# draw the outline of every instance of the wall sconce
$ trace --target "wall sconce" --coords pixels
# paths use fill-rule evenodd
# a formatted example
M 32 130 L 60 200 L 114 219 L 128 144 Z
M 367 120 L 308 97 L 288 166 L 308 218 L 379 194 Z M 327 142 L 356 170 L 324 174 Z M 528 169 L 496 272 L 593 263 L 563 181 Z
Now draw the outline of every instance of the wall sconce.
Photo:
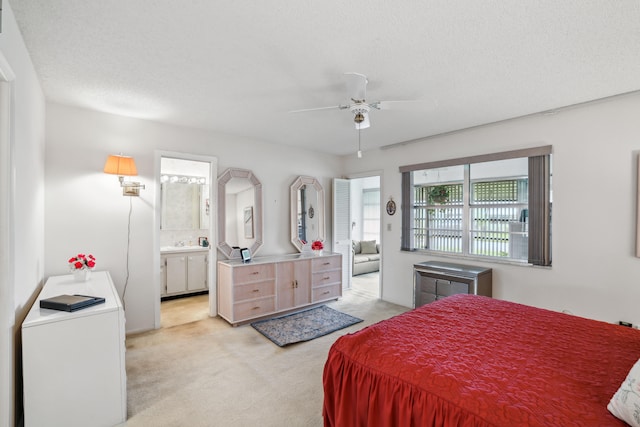
M 137 171 L 134 159 L 131 157 L 119 155 L 110 155 L 107 159 L 103 171 L 108 174 L 119 175 L 120 186 L 123 188 L 123 196 L 139 196 L 140 189 L 144 189 L 146 187 L 137 182 L 124 181 L 124 176 L 137 176 Z

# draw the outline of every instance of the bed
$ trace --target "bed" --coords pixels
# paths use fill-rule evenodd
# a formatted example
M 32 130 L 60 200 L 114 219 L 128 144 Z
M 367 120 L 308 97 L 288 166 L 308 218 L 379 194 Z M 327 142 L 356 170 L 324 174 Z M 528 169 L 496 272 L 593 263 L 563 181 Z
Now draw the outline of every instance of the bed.
M 324 398 L 323 413 L 325 426 L 622 426 L 627 425 L 607 411 L 608 403 L 640 356 L 640 331 L 634 329 L 500 300 L 465 294 L 445 298 L 339 338 L 330 349 L 323 373 Z

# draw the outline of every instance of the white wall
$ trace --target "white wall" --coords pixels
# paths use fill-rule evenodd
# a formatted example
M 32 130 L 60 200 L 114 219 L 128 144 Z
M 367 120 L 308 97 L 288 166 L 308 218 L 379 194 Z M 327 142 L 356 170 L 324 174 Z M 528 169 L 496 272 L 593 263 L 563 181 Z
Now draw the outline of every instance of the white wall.
M 0 304 L 0 341 L 2 365 L 0 372 L 0 426 L 12 426 L 21 415 L 14 412 L 14 400 L 21 401 L 21 387 L 15 386 L 14 367 L 18 360 L 20 344 L 20 326 L 41 286 L 44 272 L 44 190 L 43 173 L 44 169 L 45 113 L 44 95 L 9 4 L 5 1 L 2 6 L 2 32 L 0 36 L 0 52 L 8 69 L 16 76 L 11 82 L 11 136 L 10 157 L 7 162 L 2 162 L 4 168 L 8 163 L 10 170 L 10 191 L 3 190 L 0 195 L 9 206 L 8 216 L 10 229 L 13 234 L 10 242 L 2 241 L 2 251 L 8 249 L 8 271 L 0 272 L 3 278 L 0 285 L 9 287 L 1 292 L 3 300 Z M 8 373 L 4 367 L 8 365 L 12 368 Z
M 45 276 L 67 273 L 66 259 L 79 251 L 93 252 L 97 259 L 97 268 L 109 270 L 121 295 L 125 281 L 126 240 L 129 202 L 133 204 L 130 277 L 125 300 L 128 333 L 154 328 L 154 282 L 159 276 L 159 271 L 154 271 L 153 221 L 156 185 L 154 180 L 154 153 L 156 149 L 217 157 L 219 175 L 229 167 L 251 169 L 263 185 L 264 213 L 264 244 L 257 255 L 292 253 L 296 248 L 290 243 L 289 202 L 289 188 L 298 175 L 315 176 L 328 192 L 333 176 L 340 176 L 340 158 L 289 147 L 285 149 L 281 146 L 193 129 L 184 128 L 53 104 L 47 104 L 47 132 L 45 209 L 46 213 L 45 233 Z M 139 198 L 123 197 L 116 176 L 103 174 L 102 170 L 107 156 L 118 152 L 135 157 L 139 176 L 135 179 L 146 185 Z M 331 204 L 327 202 L 325 215 L 330 219 Z M 332 228 L 328 222 L 328 237 Z
M 412 264 L 436 258 L 423 253 L 400 252 L 401 222 L 401 177 L 398 166 L 551 144 L 553 148 L 553 266 L 549 268 L 526 267 L 466 260 L 459 261 L 493 268 L 493 297 L 556 310 L 569 310 L 574 314 L 610 322 L 625 320 L 640 323 L 638 304 L 640 300 L 640 259 L 633 256 L 635 246 L 636 158 L 640 145 L 640 94 L 636 93 L 561 111 L 554 115 L 537 115 L 470 130 L 389 149 L 366 152 L 362 160 L 351 156 L 345 158 L 347 173 L 378 169 L 384 169 L 381 199 L 387 201 L 391 195 L 398 203 L 398 213 L 391 217 L 383 212 L 383 299 L 407 306 L 412 304 Z M 392 231 L 387 231 L 386 223 L 391 223 Z M 452 258 L 440 258 L 452 262 Z

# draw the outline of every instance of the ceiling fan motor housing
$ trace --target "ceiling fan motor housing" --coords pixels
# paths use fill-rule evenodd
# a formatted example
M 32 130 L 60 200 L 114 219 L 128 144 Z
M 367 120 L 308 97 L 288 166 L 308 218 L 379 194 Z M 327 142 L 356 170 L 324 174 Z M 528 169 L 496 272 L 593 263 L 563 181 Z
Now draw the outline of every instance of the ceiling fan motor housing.
M 354 118 L 354 122 L 358 124 L 363 122 L 365 120 L 365 116 L 370 110 L 369 106 L 365 104 L 355 104 L 350 106 L 350 111 L 355 114 Z

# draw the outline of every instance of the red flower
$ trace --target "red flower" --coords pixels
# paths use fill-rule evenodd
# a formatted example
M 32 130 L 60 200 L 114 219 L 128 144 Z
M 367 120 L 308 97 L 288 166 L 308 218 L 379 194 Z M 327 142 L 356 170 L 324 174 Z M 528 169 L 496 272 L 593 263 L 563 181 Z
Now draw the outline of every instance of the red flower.
M 87 255 L 80 253 L 73 257 L 68 260 L 69 267 L 72 271 L 84 269 L 93 269 L 96 265 L 96 261 L 95 257 L 91 254 Z
M 323 249 L 323 245 L 322 241 L 318 240 L 317 240 L 312 243 L 311 248 L 313 250 L 321 250 Z

